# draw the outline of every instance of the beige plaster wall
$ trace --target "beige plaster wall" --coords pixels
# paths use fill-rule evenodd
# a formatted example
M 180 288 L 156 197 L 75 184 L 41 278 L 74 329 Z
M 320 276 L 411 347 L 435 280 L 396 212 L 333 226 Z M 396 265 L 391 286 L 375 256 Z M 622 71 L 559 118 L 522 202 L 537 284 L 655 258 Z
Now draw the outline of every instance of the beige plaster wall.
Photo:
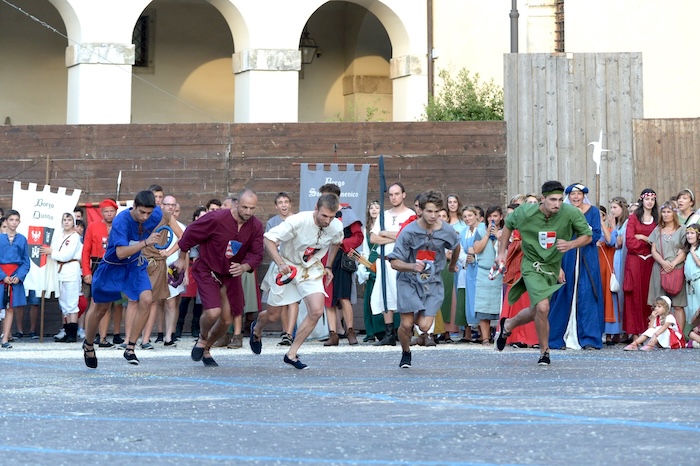
M 65 124 L 66 118 L 67 74 L 65 64 L 65 51 L 67 40 L 6 5 L 0 5 L 0 126 L 9 116 L 12 125 L 41 124 Z M 57 10 L 45 0 L 23 0 L 19 6 L 53 26 L 62 34 L 66 34 L 65 27 Z
M 152 72 L 142 72 L 135 68 L 135 76 L 132 81 L 132 123 L 147 123 L 228 122 L 232 122 L 234 110 L 234 76 L 232 69 L 233 40 L 228 26 L 219 12 L 204 0 L 186 4 L 155 0 L 146 11 L 155 10 L 155 32 L 154 67 Z M 137 78 L 142 77 L 150 83 L 179 98 L 174 99 Z
M 643 52 L 644 118 L 691 118 L 700 116 L 700 94 L 697 90 L 698 74 L 700 67 L 698 24 L 700 16 L 700 3 L 696 0 L 666 0 L 662 2 L 654 0 L 614 1 L 604 0 L 566 0 L 566 49 L 570 52 Z

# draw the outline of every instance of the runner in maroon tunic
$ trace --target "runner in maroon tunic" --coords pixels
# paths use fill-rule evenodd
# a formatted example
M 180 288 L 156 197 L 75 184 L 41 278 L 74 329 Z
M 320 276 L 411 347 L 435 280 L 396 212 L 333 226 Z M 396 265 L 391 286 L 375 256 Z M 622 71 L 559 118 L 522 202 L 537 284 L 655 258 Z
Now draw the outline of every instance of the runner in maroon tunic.
M 210 212 L 189 225 L 178 243 L 181 250 L 180 258 L 174 264 L 177 269 L 182 272 L 188 259 L 188 252 L 194 245 L 199 245 L 199 258 L 192 267 L 192 275 L 197 284 L 204 310 L 200 319 L 200 334 L 190 355 L 194 361 L 201 361 L 207 366 L 217 366 L 209 351 L 213 343 L 225 334 L 234 317 L 242 314 L 244 306 L 244 296 L 240 277 L 244 273 L 252 273 L 261 263 L 263 256 L 263 225 L 253 214 L 257 204 L 257 196 L 250 188 L 239 193 L 238 200 L 231 209 L 224 209 Z

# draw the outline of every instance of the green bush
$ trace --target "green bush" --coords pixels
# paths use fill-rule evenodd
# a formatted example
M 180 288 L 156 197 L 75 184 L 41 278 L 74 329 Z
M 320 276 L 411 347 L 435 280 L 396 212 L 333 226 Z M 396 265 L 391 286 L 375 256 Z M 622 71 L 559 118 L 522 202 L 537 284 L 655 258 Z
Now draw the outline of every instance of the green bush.
M 438 75 L 443 82 L 435 96 L 431 97 L 425 108 L 424 118 L 428 121 L 463 121 L 486 120 L 503 120 L 504 104 L 504 98 L 503 89 L 495 84 L 492 79 L 485 83 L 481 83 L 479 73 L 472 75 L 465 69 L 461 69 L 456 78 L 452 77 L 449 71 L 442 69 Z

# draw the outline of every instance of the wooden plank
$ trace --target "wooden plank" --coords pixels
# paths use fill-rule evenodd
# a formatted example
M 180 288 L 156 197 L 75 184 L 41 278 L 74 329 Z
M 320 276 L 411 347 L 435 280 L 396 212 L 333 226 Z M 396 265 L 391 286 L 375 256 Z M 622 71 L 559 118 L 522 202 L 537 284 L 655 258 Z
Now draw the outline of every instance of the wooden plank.
M 611 165 L 618 167 L 617 177 L 608 184 L 609 198 L 618 195 L 625 197 L 628 201 L 635 196 L 634 178 L 628 175 L 633 172 L 633 140 L 634 136 L 633 127 L 633 117 L 631 103 L 631 86 L 632 66 L 631 53 L 618 54 L 618 73 L 617 104 L 619 118 L 618 123 L 618 136 L 616 145 L 614 141 L 608 140 L 611 149 L 610 158 Z
M 533 81 L 532 60 L 531 54 L 518 54 L 518 86 L 517 90 L 518 104 L 518 124 L 517 126 L 518 152 L 517 156 L 520 162 L 519 170 L 517 175 L 518 184 L 517 193 L 523 192 L 533 185 L 535 181 L 536 172 L 535 157 L 532 140 L 533 122 L 533 110 L 532 112 L 533 99 L 532 90 L 534 85 Z
M 519 168 L 519 148 L 517 135 L 519 122 L 518 115 L 518 103 L 517 92 L 519 76 L 518 63 L 518 54 L 504 54 L 504 118 L 507 125 L 507 191 L 510 197 L 518 192 Z
M 585 172 L 585 163 L 581 158 L 581 153 L 580 148 L 581 144 L 587 144 L 586 139 L 586 116 L 588 109 L 586 92 L 587 88 L 586 77 L 586 64 L 587 54 L 574 54 L 572 59 L 573 63 L 572 69 L 573 73 L 573 100 L 574 104 L 573 121 L 573 130 L 571 134 L 571 169 L 561 176 L 560 181 L 566 185 L 566 184 L 576 180 L 575 175 L 579 172 L 579 179 Z
M 603 126 L 602 148 L 610 150 L 601 154 L 601 178 L 600 183 L 601 191 L 599 199 L 602 206 L 608 207 L 608 201 L 613 197 L 619 195 L 620 175 L 619 165 L 615 163 L 619 155 L 619 137 L 622 116 L 620 112 L 619 101 L 620 88 L 627 86 L 619 81 L 620 54 L 604 54 L 607 89 L 605 96 L 605 109 Z

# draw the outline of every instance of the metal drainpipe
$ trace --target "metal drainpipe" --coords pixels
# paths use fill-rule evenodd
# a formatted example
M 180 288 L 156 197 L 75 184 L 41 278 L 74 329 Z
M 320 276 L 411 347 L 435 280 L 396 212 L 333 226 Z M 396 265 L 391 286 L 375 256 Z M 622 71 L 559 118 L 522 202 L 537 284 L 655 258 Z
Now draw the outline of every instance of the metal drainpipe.
M 428 84 L 428 95 L 429 99 L 433 97 L 434 93 L 434 70 L 433 49 L 433 0 L 427 0 L 427 58 L 428 58 L 427 62 L 428 70 L 427 68 Z
M 510 35 L 511 53 L 518 53 L 518 23 L 519 13 L 517 9 L 517 0 L 512 0 L 512 8 L 509 15 L 510 17 Z

